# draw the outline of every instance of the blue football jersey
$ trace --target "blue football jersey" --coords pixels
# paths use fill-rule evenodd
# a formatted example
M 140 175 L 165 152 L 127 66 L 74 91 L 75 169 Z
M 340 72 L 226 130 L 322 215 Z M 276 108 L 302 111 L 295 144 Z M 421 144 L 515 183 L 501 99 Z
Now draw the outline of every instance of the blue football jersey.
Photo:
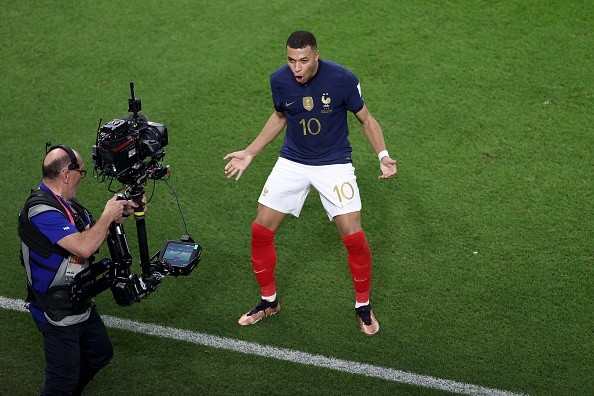
M 350 163 L 352 150 L 348 138 L 347 110 L 356 113 L 362 109 L 364 105 L 358 80 L 354 74 L 344 67 L 333 62 L 319 59 L 317 74 L 305 84 L 299 84 L 295 79 L 288 65 L 283 66 L 272 73 L 270 79 L 274 109 L 285 114 L 287 123 L 284 142 L 280 151 L 280 156 L 289 160 L 308 165 L 324 165 Z

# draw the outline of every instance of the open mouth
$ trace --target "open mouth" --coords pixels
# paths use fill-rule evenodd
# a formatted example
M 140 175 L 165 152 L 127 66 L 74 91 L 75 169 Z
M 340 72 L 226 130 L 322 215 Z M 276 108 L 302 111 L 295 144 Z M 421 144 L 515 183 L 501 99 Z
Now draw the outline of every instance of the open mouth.
M 296 81 L 301 84 L 302 84 L 304 79 L 303 76 L 298 76 L 296 75 L 294 76 Z

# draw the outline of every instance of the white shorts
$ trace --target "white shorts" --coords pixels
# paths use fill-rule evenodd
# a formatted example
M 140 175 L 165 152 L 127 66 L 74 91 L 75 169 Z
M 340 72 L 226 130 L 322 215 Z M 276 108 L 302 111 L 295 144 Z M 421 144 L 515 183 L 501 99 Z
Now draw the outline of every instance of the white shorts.
M 360 211 L 362 206 L 358 187 L 356 182 L 355 169 L 351 163 L 315 166 L 301 164 L 279 157 L 265 184 L 258 201 L 261 204 L 277 211 L 298 217 L 311 187 L 315 188 L 318 192 L 322 203 L 330 220 L 338 215 Z

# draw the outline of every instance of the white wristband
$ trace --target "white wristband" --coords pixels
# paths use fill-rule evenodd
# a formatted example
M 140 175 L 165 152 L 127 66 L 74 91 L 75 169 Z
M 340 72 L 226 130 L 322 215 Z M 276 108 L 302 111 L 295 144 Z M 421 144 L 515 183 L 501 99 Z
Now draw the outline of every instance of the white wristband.
M 385 156 L 389 156 L 389 154 L 387 150 L 383 150 L 378 153 L 378 158 L 381 163 L 382 158 L 387 157 Z

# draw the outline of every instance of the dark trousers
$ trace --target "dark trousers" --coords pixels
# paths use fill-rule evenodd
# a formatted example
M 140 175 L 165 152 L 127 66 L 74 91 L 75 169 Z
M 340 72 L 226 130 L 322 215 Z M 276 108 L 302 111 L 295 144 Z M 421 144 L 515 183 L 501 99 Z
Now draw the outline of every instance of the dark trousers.
M 37 325 L 43 336 L 46 365 L 45 370 L 45 385 L 41 395 L 46 396 L 61 395 L 81 395 L 84 388 L 91 380 L 99 370 L 108 364 L 113 356 L 113 348 L 108 336 L 105 326 L 95 308 L 93 307 L 89 319 L 79 324 L 62 327 L 36 322 Z

